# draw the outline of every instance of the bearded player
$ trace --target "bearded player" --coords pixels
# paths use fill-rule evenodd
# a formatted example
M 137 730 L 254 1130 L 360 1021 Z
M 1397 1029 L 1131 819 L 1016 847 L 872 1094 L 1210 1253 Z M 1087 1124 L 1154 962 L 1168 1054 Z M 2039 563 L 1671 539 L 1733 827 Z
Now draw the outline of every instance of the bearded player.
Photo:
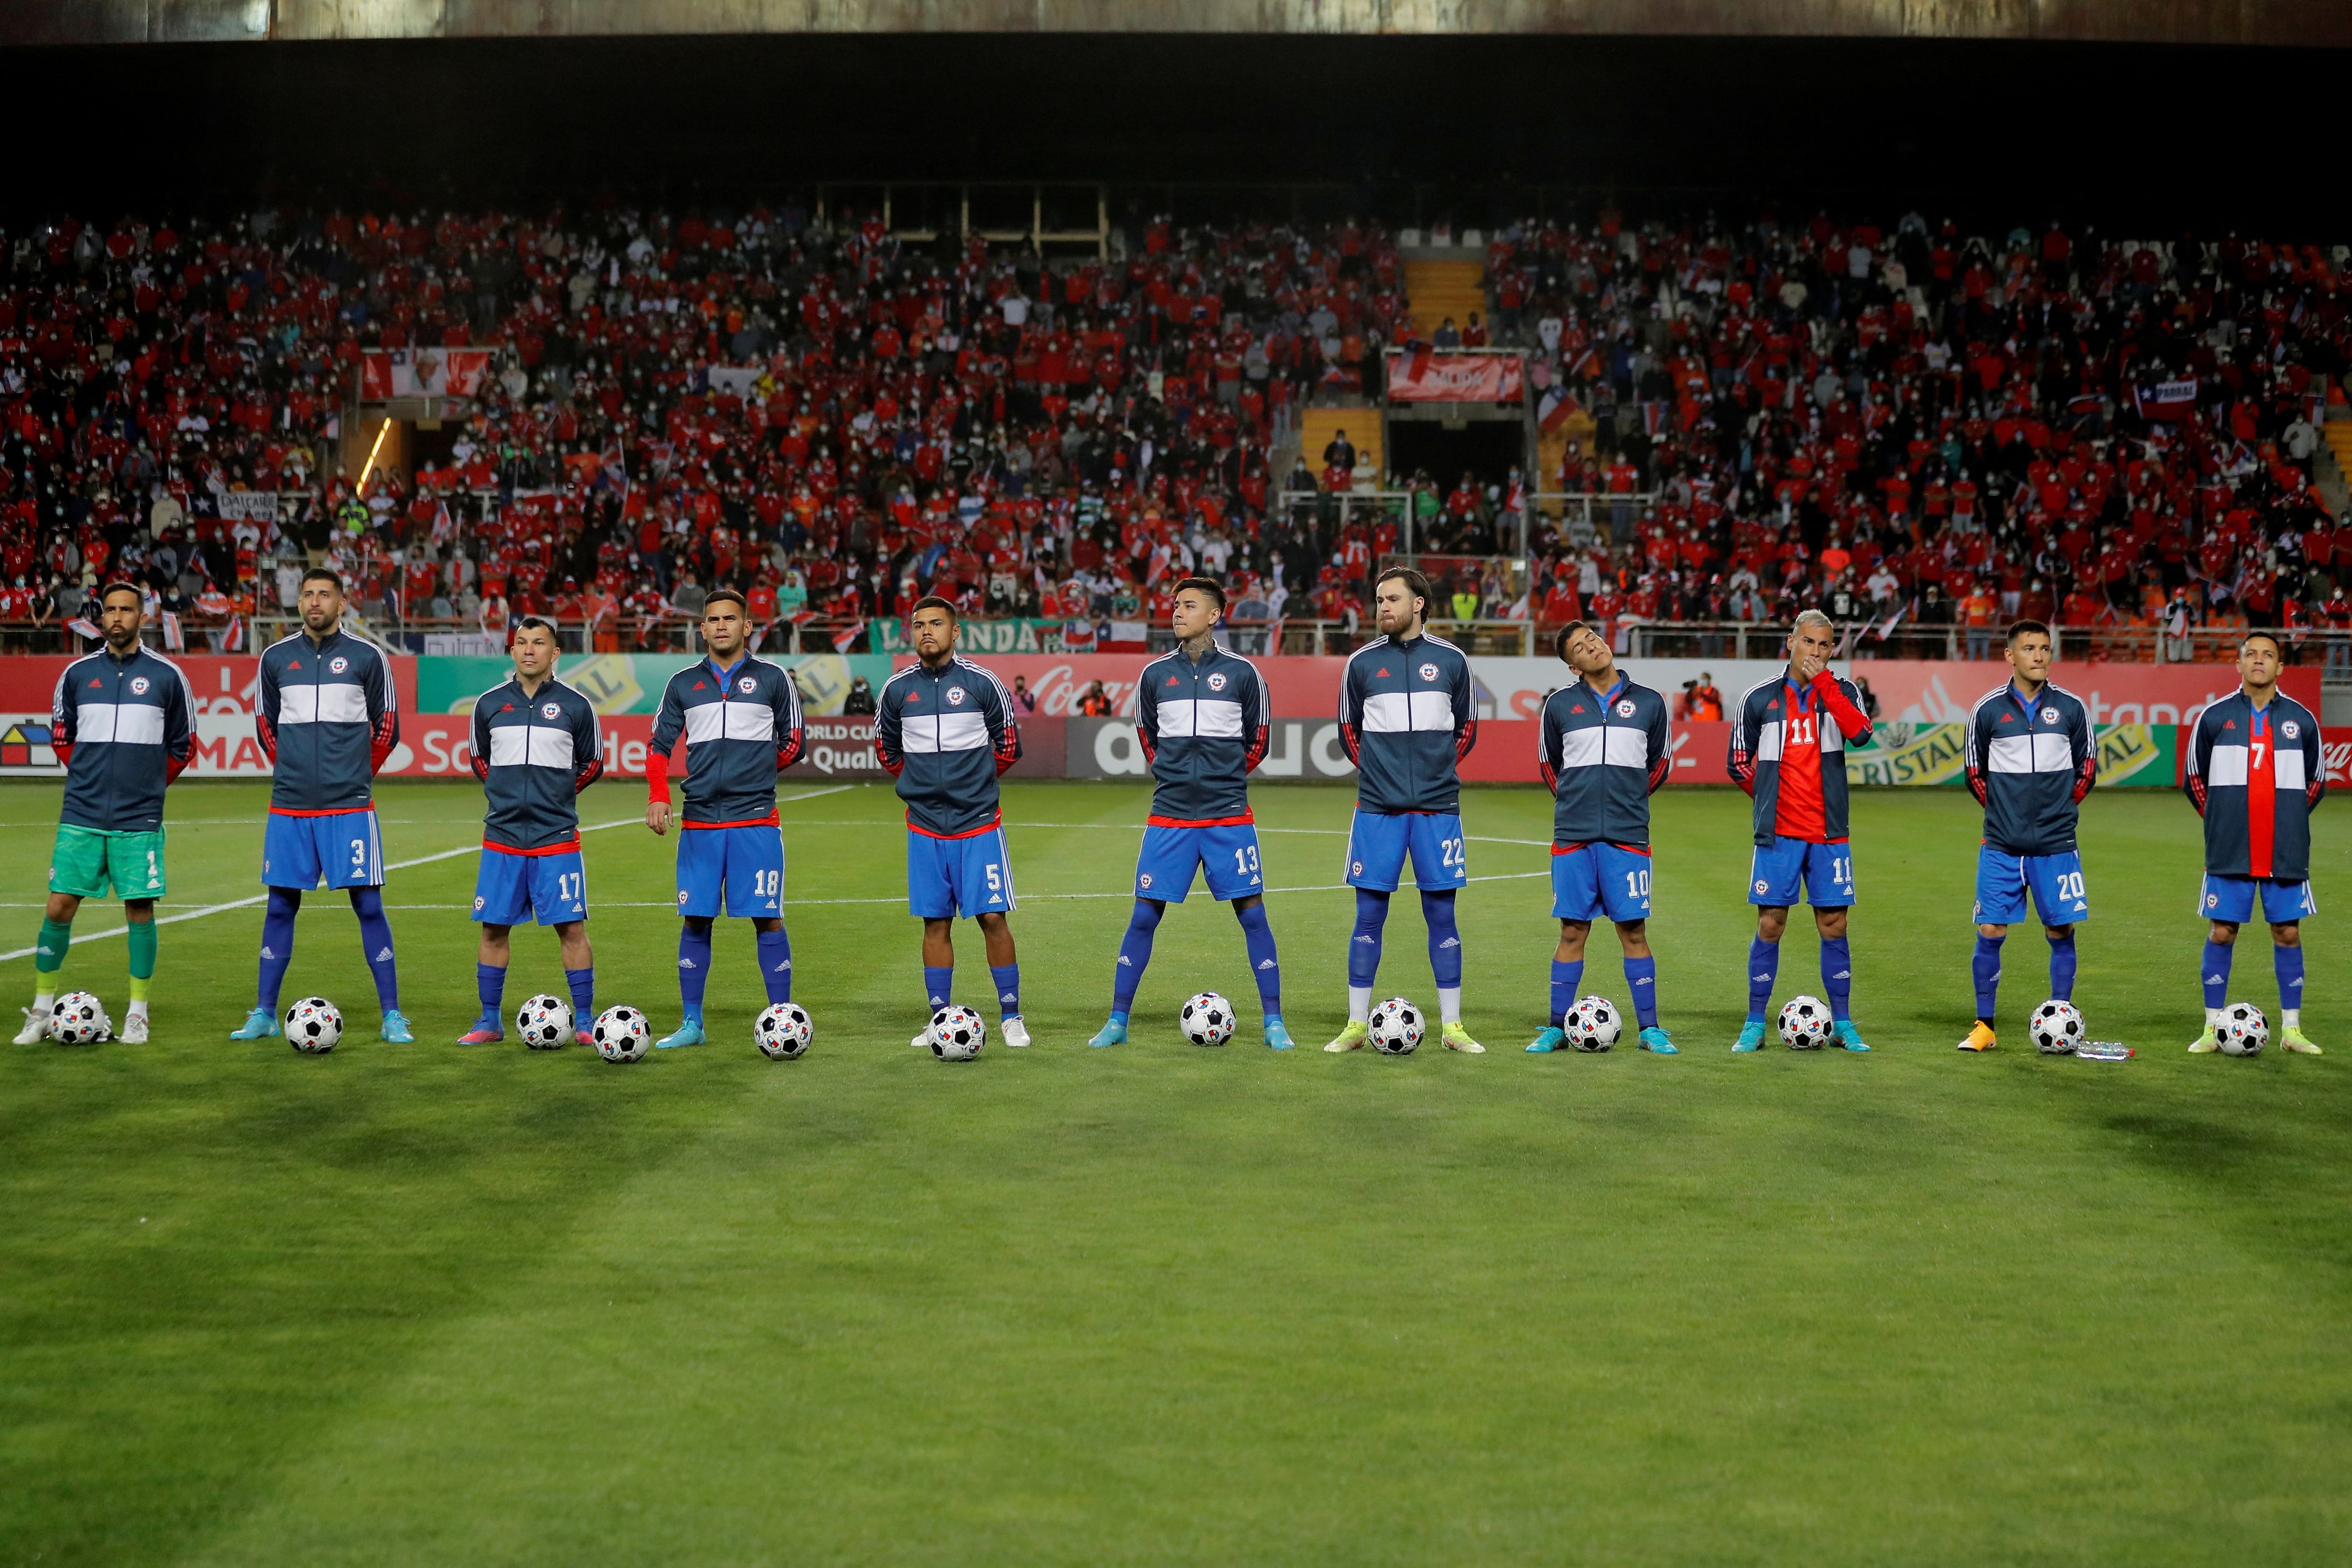
M 1759 1050 L 1768 1030 L 1768 1016 L 1789 910 L 1801 896 L 1809 896 L 1821 940 L 1821 971 L 1839 1043 L 1848 1051 L 1868 1051 L 1849 1015 L 1852 965 L 1847 936 L 1849 910 L 1855 899 L 1843 748 L 1867 741 L 1873 731 L 1855 687 L 1829 671 L 1836 635 L 1831 618 L 1817 609 L 1800 614 L 1787 641 L 1788 664 L 1780 673 L 1745 692 L 1737 710 L 1727 761 L 1731 777 L 1753 798 L 1753 843 L 1748 902 L 1759 907 L 1758 933 L 1749 949 L 1749 1010 L 1734 1051 Z
M 1286 1050 L 1294 1045 L 1283 1023 L 1276 944 L 1265 910 L 1257 837 L 1247 793 L 1247 776 L 1266 753 L 1270 706 L 1263 680 L 1251 662 L 1216 646 L 1212 632 L 1223 614 L 1223 590 L 1210 579 L 1194 577 L 1175 584 L 1170 621 L 1179 647 L 1145 665 L 1134 700 L 1137 728 L 1157 783 L 1138 864 L 1135 905 L 1114 972 L 1112 1006 L 1108 1023 L 1088 1043 L 1098 1047 L 1126 1043 L 1130 1005 L 1151 954 L 1154 934 L 1169 901 L 1184 902 L 1196 875 L 1204 875 L 1212 899 L 1231 901 L 1261 995 L 1265 1045 Z
M 2199 912 L 2210 922 L 2203 956 L 2205 1029 L 2189 1049 L 2196 1055 L 2217 1050 L 2237 931 L 2259 910 L 2270 928 L 2281 1010 L 2280 1044 L 2288 1052 L 2317 1056 L 2322 1051 L 2299 1027 L 2305 975 L 2299 921 L 2316 911 L 2309 879 L 2310 814 L 2326 793 L 2320 726 L 2310 710 L 2276 689 L 2282 650 L 2271 633 L 2256 631 L 2245 636 L 2240 649 L 2241 690 L 2204 710 L 2195 727 L 2183 787 L 2204 820 L 2205 869 Z
M 1461 1020 L 1463 955 L 1455 912 L 1455 894 L 1466 882 L 1466 842 L 1459 809 L 1458 763 L 1476 743 L 1475 692 L 1467 658 L 1454 645 L 1426 633 L 1424 617 L 1433 592 L 1426 577 L 1409 567 L 1382 572 L 1373 589 L 1380 637 L 1351 655 L 1343 671 L 1339 721 L 1343 745 L 1359 770 L 1359 799 L 1349 832 L 1346 882 L 1356 889 L 1357 913 L 1348 960 L 1349 1023 L 1324 1049 L 1348 1052 L 1365 1044 L 1383 928 L 1408 853 L 1420 893 L 1446 1049 L 1470 1053 L 1484 1052 Z
M 31 1044 L 47 1037 L 58 969 L 66 958 L 72 921 L 83 900 L 113 892 L 123 900 L 129 949 L 130 1002 L 118 1038 L 131 1045 L 149 1039 L 149 985 L 156 965 L 155 901 L 165 895 L 163 803 L 166 788 L 194 759 L 194 697 L 180 668 L 142 647 L 142 594 L 136 584 L 117 582 L 100 595 L 102 648 L 68 665 L 53 694 L 52 744 L 68 774 L 49 874 L 49 890 L 35 952 L 36 996 L 16 1044 Z

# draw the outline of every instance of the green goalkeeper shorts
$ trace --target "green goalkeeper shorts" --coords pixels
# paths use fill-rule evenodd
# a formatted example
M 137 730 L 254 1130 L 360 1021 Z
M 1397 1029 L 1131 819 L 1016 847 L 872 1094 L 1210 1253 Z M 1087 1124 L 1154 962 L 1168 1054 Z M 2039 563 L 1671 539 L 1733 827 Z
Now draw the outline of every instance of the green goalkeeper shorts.
M 160 899 L 166 891 L 164 864 L 165 834 L 163 830 L 120 832 L 61 824 L 58 831 L 49 874 L 49 890 L 85 899 L 105 897 L 110 883 L 116 896 L 124 900 Z

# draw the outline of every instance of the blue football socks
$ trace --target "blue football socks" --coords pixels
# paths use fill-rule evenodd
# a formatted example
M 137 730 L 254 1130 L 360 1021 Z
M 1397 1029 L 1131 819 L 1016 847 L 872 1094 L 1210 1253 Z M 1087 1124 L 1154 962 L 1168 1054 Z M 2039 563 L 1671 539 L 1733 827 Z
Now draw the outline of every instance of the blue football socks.
M 296 915 L 302 900 L 299 889 L 270 888 L 259 952 L 257 1008 L 276 1016 L 283 981 L 291 959 Z
M 1440 991 L 1460 988 L 1462 982 L 1463 964 L 1462 949 L 1455 916 L 1455 893 L 1452 890 L 1422 892 L 1422 903 L 1428 932 L 1429 953 L 1435 984 Z
M 378 888 L 363 887 L 350 889 L 351 901 L 358 918 L 364 952 L 374 980 L 382 1011 L 389 1013 L 398 1011 L 398 981 L 393 938 Z
M 1753 1022 L 1766 1017 L 1776 979 L 1780 952 L 1778 945 L 1757 937 L 1751 939 L 1748 964 L 1749 993 L 1748 1017 Z
M 2214 942 L 2209 938 L 2203 947 L 2201 973 L 2205 1007 L 2217 1010 L 2226 1005 L 2232 952 L 2232 946 Z
M 923 973 L 929 1009 L 935 1012 L 952 1004 L 953 965 L 940 966 L 925 965 Z
M 1561 1025 L 1566 1014 L 1577 999 L 1584 966 L 1583 960 L 1561 961 L 1556 958 L 1551 962 L 1549 986 L 1549 1020 L 1555 1026 Z
M 1113 973 L 1113 1016 L 1123 1017 L 1131 1008 L 1131 1004 L 1150 959 L 1156 930 L 1162 914 L 1162 906 L 1149 900 L 1138 900 L 1131 911 L 1130 922 L 1123 937 Z
M 991 965 L 990 971 L 1002 1017 L 1019 1016 L 1021 1010 L 1019 998 L 1020 980 L 1019 965 L 1015 963 L 1003 965 Z
M 2274 945 L 2273 949 L 2282 1009 L 2300 1009 L 2303 1000 L 2305 978 L 2305 958 L 2301 945 Z
M 1655 960 L 1653 956 L 1628 957 L 1623 960 L 1623 969 L 1633 1004 L 1639 1026 L 1643 1028 L 1655 1027 L 1658 1020 L 1655 982 Z
M 587 1028 L 594 1018 L 594 970 L 591 967 L 581 969 L 566 969 L 564 973 L 572 1001 L 575 1028 Z
M 2070 1002 L 2077 971 L 2077 951 L 2074 932 L 2070 929 L 2063 935 L 2047 938 L 2050 947 L 2050 997 Z
M 1279 1017 L 1282 1010 L 1280 975 L 1275 939 L 1263 900 L 1244 908 L 1236 908 L 1235 915 L 1243 929 L 1247 957 L 1259 991 L 1263 1014 L 1268 1017 Z
M 501 1008 L 503 989 L 507 975 L 506 968 L 477 963 L 478 994 L 481 1006 L 480 1024 L 492 1028 L 501 1027 Z
M 1978 932 L 1971 961 L 1971 970 L 1976 997 L 1977 1017 L 1989 1023 L 1994 1018 L 1998 986 L 2000 976 L 2001 951 L 2005 938 L 1989 938 Z
M 1373 985 L 1381 960 L 1382 931 L 1389 908 L 1389 894 L 1359 888 L 1357 891 L 1357 914 L 1349 952 L 1348 976 L 1350 988 L 1368 988 Z
M 681 921 L 678 947 L 678 979 L 684 1019 L 692 1023 L 700 1023 L 712 952 L 711 928 L 708 921 Z
M 1849 1006 L 1852 974 L 1849 943 L 1845 937 L 1822 938 L 1821 948 L 1821 971 L 1833 1021 L 1844 1022 L 1851 1018 Z
M 772 1005 L 791 1001 L 793 973 L 790 941 L 786 930 L 780 924 L 776 930 L 757 931 L 756 945 L 761 972 L 768 1001 Z

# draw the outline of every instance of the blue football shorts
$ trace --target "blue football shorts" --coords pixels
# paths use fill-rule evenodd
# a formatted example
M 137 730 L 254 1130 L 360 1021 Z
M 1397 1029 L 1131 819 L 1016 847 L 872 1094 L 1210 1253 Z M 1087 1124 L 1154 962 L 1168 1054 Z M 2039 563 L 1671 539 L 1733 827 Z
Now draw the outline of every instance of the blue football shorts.
M 908 835 L 908 887 L 910 913 L 923 919 L 950 919 L 1018 909 L 1007 846 L 1001 824 L 959 838 L 936 837 L 909 827 Z
M 1850 906 L 1855 902 L 1851 847 L 1849 842 L 1820 843 L 1778 836 L 1772 845 L 1754 849 L 1748 902 L 1759 907 L 1786 907 L 1808 900 L 1816 908 Z M 1800 899 L 1800 889 L 1810 895 L 1809 900 Z
M 266 818 L 262 881 L 265 886 L 307 890 L 324 885 L 331 889 L 383 886 L 384 879 L 380 826 L 373 806 L 356 811 L 317 815 L 292 815 L 272 810 Z
M 2024 920 L 2029 893 L 2044 926 L 2067 927 L 2088 918 L 2089 910 L 2079 850 L 2047 856 L 2016 856 L 2000 850 L 1981 844 L 1977 876 L 1974 919 L 1977 923 L 2008 925 Z
M 1580 845 L 1553 846 L 1550 865 L 1554 897 L 1553 916 L 1559 920 L 1588 921 L 1601 916 L 1620 924 L 1646 921 L 1651 911 L 1651 853 L 1598 841 Z
M 1466 840 L 1459 814 L 1381 814 L 1358 809 L 1354 814 L 1348 847 L 1344 881 L 1350 886 L 1385 892 L 1396 891 L 1409 853 L 1416 884 L 1423 892 L 1458 889 L 1466 884 Z
M 756 824 L 699 829 L 688 825 L 679 831 L 676 874 L 678 913 L 694 918 L 714 918 L 721 912 L 722 892 L 726 915 L 740 918 L 781 917 L 785 851 L 779 825 Z
M 1139 855 L 1135 889 L 1137 898 L 1180 903 L 1185 901 L 1198 869 L 1203 872 L 1213 900 L 1231 900 L 1264 892 L 1257 836 L 1253 822 L 1190 826 L 1148 823 Z
M 472 918 L 482 923 L 512 926 L 531 919 L 542 926 L 581 921 L 587 918 L 583 856 L 577 847 L 552 853 L 530 854 L 505 851 L 486 845 L 480 856 Z
M 2201 881 L 2199 913 L 2208 920 L 2241 925 L 2252 918 L 2258 887 L 2263 920 L 2273 924 L 2294 923 L 2317 912 L 2310 883 L 2222 875 L 2208 872 Z

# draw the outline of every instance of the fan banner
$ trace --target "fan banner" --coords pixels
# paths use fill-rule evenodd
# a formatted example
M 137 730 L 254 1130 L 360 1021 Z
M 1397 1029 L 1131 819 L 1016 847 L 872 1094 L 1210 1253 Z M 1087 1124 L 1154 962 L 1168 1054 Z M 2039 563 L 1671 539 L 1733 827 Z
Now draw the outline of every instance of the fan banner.
M 1387 395 L 1391 401 L 1486 402 L 1517 402 L 1523 397 L 1524 361 L 1513 355 L 1464 354 L 1423 352 L 1396 355 L 1390 360 Z
M 469 397 L 475 395 L 488 370 L 490 351 L 480 349 L 415 348 L 369 351 L 362 353 L 362 395 L 364 401 L 380 402 L 401 397 Z

